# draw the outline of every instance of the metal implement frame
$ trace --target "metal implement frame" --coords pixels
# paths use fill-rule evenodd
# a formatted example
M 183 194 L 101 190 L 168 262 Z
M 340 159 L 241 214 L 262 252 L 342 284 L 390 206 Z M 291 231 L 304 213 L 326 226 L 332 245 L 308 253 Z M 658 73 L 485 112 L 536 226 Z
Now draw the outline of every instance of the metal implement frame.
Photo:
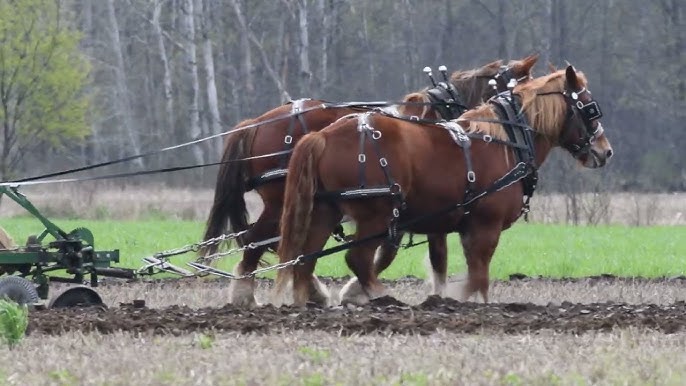
M 98 276 L 104 276 L 124 278 L 132 278 L 136 275 L 134 270 L 111 267 L 111 263 L 119 263 L 119 250 L 95 251 L 92 232 L 85 228 L 78 228 L 70 232 L 66 232 L 48 219 L 19 191 L 17 186 L 0 186 L 0 198 L 5 195 L 22 207 L 40 222 L 45 228 L 38 236 L 30 236 L 25 245 L 6 249 L 0 249 L 0 274 L 6 274 L 11 275 L 18 271 L 17 276 L 26 277 L 30 276 L 37 287 L 36 289 L 40 298 L 44 300 L 48 298 L 49 282 L 59 282 L 83 284 L 88 275 L 91 287 L 98 287 Z M 67 275 L 57 276 L 50 276 L 46 274 L 56 271 L 63 271 Z M 47 236 L 52 236 L 53 240 L 44 244 L 43 242 Z

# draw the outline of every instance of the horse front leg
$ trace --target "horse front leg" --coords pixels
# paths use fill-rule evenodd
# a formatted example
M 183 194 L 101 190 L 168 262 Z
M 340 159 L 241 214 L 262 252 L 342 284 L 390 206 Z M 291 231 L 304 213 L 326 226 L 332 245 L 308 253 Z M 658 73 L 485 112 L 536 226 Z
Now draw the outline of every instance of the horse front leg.
M 498 244 L 501 231 L 501 227 L 496 225 L 480 224 L 476 224 L 460 235 L 468 268 L 468 276 L 467 281 L 463 289 L 462 300 L 466 301 L 476 292 L 480 293 L 485 303 L 488 303 L 489 277 L 489 266 L 492 257 Z
M 278 235 L 278 224 L 280 211 L 280 207 L 275 208 L 267 203 L 263 211 L 260 216 L 243 238 L 244 245 L 265 240 Z M 255 297 L 255 291 L 256 285 L 254 277 L 245 278 L 231 281 L 229 285 L 229 297 L 230 303 L 235 305 L 251 307 L 259 305 Z M 270 245 L 264 245 L 254 248 L 249 248 L 244 251 L 242 259 L 235 267 L 233 272 L 237 277 L 254 271 L 257 267 L 263 255 L 269 247 L 276 248 L 277 242 Z

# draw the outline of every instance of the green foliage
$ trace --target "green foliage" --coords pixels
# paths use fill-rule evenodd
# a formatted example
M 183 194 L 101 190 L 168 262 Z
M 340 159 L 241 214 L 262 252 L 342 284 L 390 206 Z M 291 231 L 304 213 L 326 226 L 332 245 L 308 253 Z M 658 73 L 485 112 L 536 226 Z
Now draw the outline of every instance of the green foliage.
M 23 338 L 28 325 L 28 308 L 24 305 L 20 305 L 10 300 L 2 298 L 0 301 L 0 338 L 11 348 L 15 347 Z
M 419 371 L 421 372 L 403 372 L 400 376 L 399 385 L 403 385 L 424 386 L 429 385 L 429 377 L 427 373 Z
M 301 384 L 305 386 L 321 386 L 327 384 L 324 379 L 324 376 L 320 373 L 314 373 L 303 377 L 301 381 Z
M 71 385 L 78 384 L 78 378 L 67 369 L 63 369 L 61 370 L 55 370 L 50 372 L 49 375 L 50 379 L 54 381 L 60 385 Z
M 215 340 L 214 336 L 210 335 L 203 334 L 199 334 L 197 337 L 197 342 L 200 348 L 204 350 L 212 348 L 213 344 Z
M 576 277 L 606 273 L 622 276 L 637 276 L 654 277 L 686 274 L 686 242 L 683 236 L 686 226 L 631 227 L 627 226 L 574 226 L 518 223 L 503 233 L 490 267 L 491 279 L 507 279 L 510 274 L 517 273 L 555 277 Z M 65 229 L 87 227 L 92 231 L 99 249 L 120 249 L 122 266 L 137 267 L 142 265 L 141 258 L 159 252 L 199 241 L 202 236 L 203 226 L 202 222 L 182 221 L 106 221 L 84 220 L 54 220 L 57 225 Z M 425 278 L 427 273 L 425 258 L 428 246 L 424 245 L 400 250 L 394 262 L 381 276 L 390 279 L 411 275 Z M 2 227 L 17 240 L 25 240 L 28 235 L 41 233 L 43 226 L 33 218 L 2 219 Z M 323 276 L 343 276 L 351 274 L 344 261 L 344 252 L 319 259 L 316 269 L 317 274 Z M 453 234 L 448 237 L 449 264 L 448 269 L 450 274 L 466 271 L 459 237 Z M 240 258 L 239 254 L 229 256 L 217 264 L 220 269 L 231 270 Z M 185 262 L 196 258 L 193 253 L 173 257 L 171 261 L 183 266 Z M 272 254 L 264 254 L 269 263 L 277 262 Z M 424 236 L 416 235 L 415 242 L 425 240 Z M 333 240 L 327 246 L 338 245 Z
M 68 28 L 61 19 L 58 3 L 53 0 L 0 1 L 0 84 L 0 122 L 4 136 L 12 140 L 3 142 L 4 147 L 0 161 L 0 177 L 6 178 L 21 160 L 25 152 L 41 142 L 47 142 L 53 147 L 59 147 L 71 140 L 83 138 L 89 131 L 85 118 L 89 100 L 83 89 L 89 75 L 89 64 L 77 49 L 81 34 Z
M 517 374 L 515 373 L 509 372 L 501 379 L 501 383 L 504 385 L 511 386 L 516 386 L 523 385 L 524 383 L 523 379 Z
M 302 358 L 316 364 L 320 364 L 330 357 L 330 352 L 328 350 L 313 348 L 306 346 L 302 346 L 298 348 L 298 352 Z

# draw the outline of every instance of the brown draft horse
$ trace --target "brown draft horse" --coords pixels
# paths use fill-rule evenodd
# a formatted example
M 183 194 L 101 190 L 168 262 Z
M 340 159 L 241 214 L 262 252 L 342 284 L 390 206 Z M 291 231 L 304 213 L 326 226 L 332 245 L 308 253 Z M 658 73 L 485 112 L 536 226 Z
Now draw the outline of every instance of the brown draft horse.
M 282 208 L 287 156 L 279 157 L 262 158 L 239 163 L 231 162 L 221 164 L 217 177 L 214 200 L 206 226 L 204 241 L 227 233 L 227 219 L 233 232 L 248 229 L 247 211 L 244 193 L 255 188 L 263 202 L 264 208 L 258 219 L 238 241 L 241 246 L 278 236 L 279 232 L 278 226 Z M 319 100 L 307 100 L 297 107 L 292 104 L 280 106 L 254 119 L 241 122 L 237 127 L 256 125 L 252 128 L 235 132 L 226 139 L 222 162 L 281 151 L 287 148 L 284 138 L 290 137 L 291 146 L 295 145 L 307 131 L 317 132 L 345 115 L 367 110 L 347 107 L 317 108 L 324 102 Z M 512 60 L 505 67 L 500 59 L 470 71 L 458 71 L 452 74 L 450 80 L 465 106 L 473 107 L 496 93 L 488 84 L 489 80 L 497 78 L 500 92 L 504 90 L 508 78 L 527 80 L 531 77 L 531 70 L 539 57 L 536 53 L 520 60 Z M 230 302 L 234 304 L 255 305 L 253 278 L 232 280 L 230 286 Z M 447 255 L 445 235 L 436 235 L 429 240 L 430 258 L 436 270 L 444 272 L 447 268 Z M 234 268 L 234 274 L 240 275 L 255 270 L 263 254 L 268 248 L 276 249 L 274 244 L 244 250 L 242 261 Z M 440 118 L 438 110 L 431 105 L 408 104 L 397 106 L 398 114 L 436 120 Z M 379 272 L 386 268 L 395 256 L 397 248 L 389 243 L 382 248 L 378 262 Z M 406 95 L 403 101 L 430 103 L 426 90 Z M 213 245 L 200 251 L 200 257 L 217 252 L 217 245 Z M 290 118 L 278 119 L 292 113 L 295 106 L 303 112 Z
M 403 203 L 397 224 L 411 224 L 403 229 L 415 233 L 460 233 L 468 269 L 468 278 L 462 293 L 464 301 L 478 291 L 488 301 L 489 265 L 502 231 L 509 228 L 522 214 L 525 185 L 515 172 L 522 165 L 540 166 L 553 148 L 559 146 L 567 150 L 586 168 L 603 167 L 612 154 L 612 148 L 600 125 L 600 110 L 588 90 L 586 76 L 570 67 L 516 86 L 509 101 L 518 105 L 511 111 L 522 111 L 519 125 L 505 125 L 498 113 L 497 98 L 465 113 L 452 125 L 421 124 L 373 113 L 361 114 L 340 120 L 319 132 L 306 135 L 295 147 L 289 166 L 295 173 L 287 175 L 284 206 L 281 222 L 281 239 L 278 254 L 282 263 L 301 257 L 300 263 L 278 272 L 272 299 L 275 305 L 286 303 L 285 290 L 292 281 L 293 305 L 304 306 L 308 300 L 320 302 L 327 290 L 313 275 L 316 259 L 302 257 L 322 250 L 329 235 L 344 214 L 356 223 L 356 239 L 362 241 L 388 232 L 395 206 L 389 196 L 365 197 L 343 200 L 341 192 L 353 194 L 363 184 L 357 167 L 359 138 L 366 129 L 375 136 L 366 140 L 364 150 L 368 156 L 381 155 L 387 160 L 385 169 L 369 158 L 363 176 L 368 187 L 387 186 L 402 194 Z M 379 237 L 355 245 L 346 252 L 346 262 L 359 282 L 341 290 L 341 300 L 360 304 L 385 294 L 385 289 L 378 279 L 373 263 L 374 251 L 385 238 Z M 496 186 L 500 189 L 490 191 L 467 206 L 458 208 L 456 204 L 465 202 L 468 191 L 482 193 Z M 468 184 L 469 169 L 474 172 L 473 187 Z M 529 154 L 528 163 L 520 162 L 521 154 Z M 469 149 L 471 162 L 467 161 L 465 149 Z M 515 133 L 515 140 L 510 139 L 509 130 Z M 464 136 L 471 138 L 468 148 Z M 326 199 L 327 192 L 335 198 Z

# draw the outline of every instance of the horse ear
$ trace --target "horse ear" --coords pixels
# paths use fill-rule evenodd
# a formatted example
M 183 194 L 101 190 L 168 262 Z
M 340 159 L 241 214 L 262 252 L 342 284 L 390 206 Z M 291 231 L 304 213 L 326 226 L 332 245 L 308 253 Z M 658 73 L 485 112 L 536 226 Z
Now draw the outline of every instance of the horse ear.
M 552 62 L 548 62 L 548 68 L 550 73 L 553 73 L 557 71 L 557 69 L 555 65 L 554 66 Z
M 580 89 L 579 83 L 576 72 L 573 66 L 572 65 L 568 65 L 566 69 L 566 82 L 568 87 L 572 90 L 576 90 Z
M 416 93 L 411 93 L 405 96 L 403 100 L 403 102 L 409 102 L 414 103 L 421 102 L 423 101 L 423 97 L 421 93 L 420 93 L 414 92 Z
M 496 70 L 500 68 L 503 64 L 503 60 L 501 59 L 497 60 L 496 60 L 487 64 L 482 67 L 483 70 Z
M 523 60 L 528 64 L 530 63 L 530 67 L 531 66 L 535 65 L 540 55 L 539 53 L 535 53 L 528 56 Z

